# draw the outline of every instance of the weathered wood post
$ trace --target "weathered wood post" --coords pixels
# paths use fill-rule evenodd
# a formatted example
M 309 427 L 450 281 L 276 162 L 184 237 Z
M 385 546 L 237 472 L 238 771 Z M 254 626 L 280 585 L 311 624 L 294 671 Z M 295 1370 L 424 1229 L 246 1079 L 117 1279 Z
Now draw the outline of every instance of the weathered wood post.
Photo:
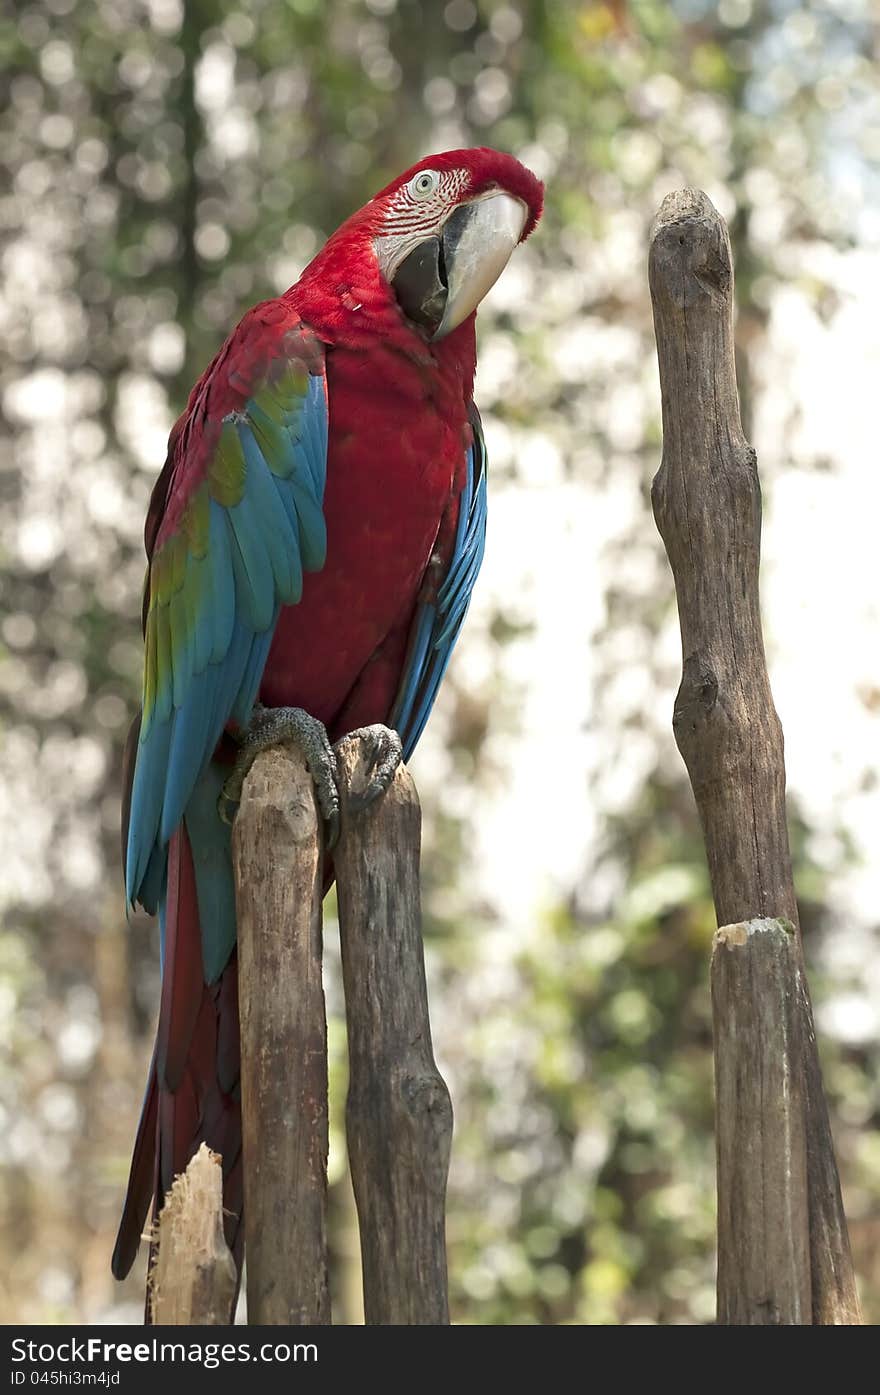
M 326 1021 L 322 979 L 322 849 L 312 781 L 302 758 L 286 747 L 275 747 L 259 755 L 245 781 L 232 834 L 238 930 L 243 1150 L 248 1316 L 252 1324 L 304 1325 L 330 1322 L 326 1225 L 328 1122 Z
M 732 326 L 733 266 L 726 226 L 704 193 L 685 189 L 666 198 L 651 229 L 649 271 L 662 391 L 663 459 L 652 488 L 654 513 L 674 574 L 682 636 L 683 675 L 672 716 L 675 738 L 690 776 L 706 847 L 718 924 L 712 962 L 718 1176 L 718 1318 L 723 1323 L 858 1323 L 860 1316 L 804 969 L 788 841 L 782 732 L 771 695 L 764 654 L 758 589 L 761 501 L 755 454 L 742 435 L 735 375 Z
M 365 1317 L 369 1324 L 444 1324 L 449 1322 L 445 1238 L 445 1193 L 452 1134 L 452 1110 L 448 1092 L 433 1059 L 422 944 L 419 878 L 420 810 L 415 785 L 404 767 L 399 768 L 389 792 L 364 814 L 349 815 L 349 796 L 365 787 L 364 758 L 360 740 L 343 742 L 339 753 L 342 830 L 335 856 L 351 1078 L 346 1113 L 349 1151 L 361 1238 Z
M 326 1216 L 328 1125 L 326 1024 L 321 972 L 324 859 L 311 778 L 301 758 L 282 746 L 259 755 L 244 783 L 233 835 L 238 933 L 245 1225 L 249 1322 L 260 1324 L 329 1323 Z M 333 857 L 338 888 L 350 1069 L 346 1122 L 361 1238 L 367 1323 L 449 1323 L 445 1239 L 445 1192 L 452 1128 L 450 1097 L 433 1061 L 426 992 L 419 895 L 420 810 L 413 781 L 401 766 L 387 795 L 364 813 L 351 814 L 349 793 L 361 789 L 366 760 L 359 737 L 344 742 L 339 757 L 342 833 Z
M 152 1263 L 148 1280 L 148 1298 L 152 1323 L 170 1325 L 223 1325 L 228 1324 L 237 1284 L 235 1262 L 224 1237 L 221 1159 L 203 1143 L 183 1174 L 175 1179 L 155 1226 Z

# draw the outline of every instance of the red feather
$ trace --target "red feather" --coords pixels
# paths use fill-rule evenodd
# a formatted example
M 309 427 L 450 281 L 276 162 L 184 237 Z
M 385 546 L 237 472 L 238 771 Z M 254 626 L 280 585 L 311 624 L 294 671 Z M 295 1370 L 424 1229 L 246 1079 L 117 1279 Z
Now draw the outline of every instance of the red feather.
M 190 843 L 184 823 L 170 841 L 165 921 L 165 965 L 163 971 L 157 1049 L 157 1069 L 160 1082 L 165 1090 L 174 1091 L 180 1085 L 186 1065 L 203 996 L 204 974 L 195 880 Z
M 125 1278 L 137 1254 L 156 1184 L 157 1158 L 157 1129 L 159 1094 L 154 1061 L 150 1069 L 149 1081 L 136 1136 L 123 1212 L 111 1263 L 112 1272 L 118 1278 Z
M 287 293 L 248 312 L 196 385 L 172 433 L 166 465 L 153 492 L 145 533 L 148 555 L 180 525 L 186 503 L 212 455 L 226 414 L 243 408 L 271 358 L 295 334 L 299 356 L 318 371 L 325 352 L 330 424 L 324 509 L 328 542 L 324 570 L 305 576 L 301 603 L 281 610 L 258 696 L 266 706 L 300 706 L 324 722 L 334 739 L 357 726 L 387 720 L 400 684 L 415 609 L 432 555 L 450 558 L 471 431 L 468 418 L 475 368 L 475 315 L 438 342 L 430 342 L 405 317 L 380 268 L 372 245 L 397 190 L 423 168 L 465 170 L 461 203 L 496 185 L 526 202 L 529 212 L 522 236 L 526 237 L 541 216 L 542 184 L 510 156 L 481 148 L 430 156 L 392 182 L 341 227 Z M 171 839 L 165 929 L 165 959 L 156 1057 L 140 1125 L 113 1268 L 122 1277 L 133 1260 L 153 1189 L 155 1210 L 202 1140 L 223 1157 L 227 1238 L 240 1262 L 243 1240 L 237 970 L 235 954 L 215 985 L 204 985 L 199 916 L 189 837 L 182 826 Z

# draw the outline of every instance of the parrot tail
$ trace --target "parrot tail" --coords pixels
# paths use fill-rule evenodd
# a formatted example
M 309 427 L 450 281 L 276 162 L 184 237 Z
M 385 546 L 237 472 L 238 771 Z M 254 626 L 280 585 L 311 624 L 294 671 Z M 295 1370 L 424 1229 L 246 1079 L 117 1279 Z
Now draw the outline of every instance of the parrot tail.
M 152 1200 L 155 1219 L 176 1176 L 182 1172 L 203 1141 L 222 1158 L 224 1185 L 224 1230 L 240 1273 L 244 1238 L 237 959 L 234 951 L 212 983 L 205 982 L 203 943 L 191 840 L 192 826 L 181 824 L 169 843 L 167 891 L 160 912 L 163 948 L 162 989 L 157 1037 L 133 1154 L 124 1208 L 112 1260 L 112 1270 L 117 1279 L 125 1278 L 136 1256 Z

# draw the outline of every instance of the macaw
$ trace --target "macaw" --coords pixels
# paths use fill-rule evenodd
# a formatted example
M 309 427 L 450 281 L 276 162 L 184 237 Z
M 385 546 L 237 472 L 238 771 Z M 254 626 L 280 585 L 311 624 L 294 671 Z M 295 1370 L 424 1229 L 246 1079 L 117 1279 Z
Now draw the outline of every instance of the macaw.
M 293 741 L 306 756 L 331 847 L 339 824 L 334 741 L 357 729 L 371 741 L 372 779 L 361 806 L 387 789 L 400 757 L 408 759 L 424 727 L 463 622 L 483 554 L 486 518 L 486 452 L 473 396 L 476 308 L 542 214 L 543 185 L 513 157 L 482 147 L 426 157 L 391 183 L 339 227 L 289 291 L 248 310 L 197 383 L 169 438 L 167 459 L 152 494 L 144 532 L 148 564 L 143 607 L 145 655 L 142 707 L 129 735 L 124 769 L 123 848 L 127 901 L 159 916 L 162 976 L 158 1029 L 112 1267 L 121 1279 L 133 1264 L 151 1200 L 155 1209 L 203 1140 L 222 1157 L 228 1240 L 240 1263 L 243 1240 L 236 934 L 229 817 L 254 754 L 277 740 Z

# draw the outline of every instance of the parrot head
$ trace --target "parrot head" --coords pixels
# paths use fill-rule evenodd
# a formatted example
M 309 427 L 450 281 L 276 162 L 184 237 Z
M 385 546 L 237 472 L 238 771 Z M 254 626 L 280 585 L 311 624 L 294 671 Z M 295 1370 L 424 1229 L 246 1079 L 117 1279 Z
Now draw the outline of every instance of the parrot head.
M 529 235 L 541 217 L 544 185 L 512 156 L 483 148 L 450 151 L 427 157 L 393 181 L 339 227 L 304 272 L 296 289 L 300 309 L 309 312 L 314 324 L 353 332 L 356 320 L 363 324 L 371 308 L 392 305 L 403 314 L 407 325 L 429 342 L 440 341 L 468 319 L 505 267 L 515 246 Z
M 373 244 L 380 272 L 394 292 L 404 315 L 432 341 L 441 339 L 471 315 L 504 269 L 515 247 L 531 233 L 542 214 L 544 185 L 514 157 L 486 148 L 451 151 L 425 158 L 382 190 L 369 204 L 375 230 Z

